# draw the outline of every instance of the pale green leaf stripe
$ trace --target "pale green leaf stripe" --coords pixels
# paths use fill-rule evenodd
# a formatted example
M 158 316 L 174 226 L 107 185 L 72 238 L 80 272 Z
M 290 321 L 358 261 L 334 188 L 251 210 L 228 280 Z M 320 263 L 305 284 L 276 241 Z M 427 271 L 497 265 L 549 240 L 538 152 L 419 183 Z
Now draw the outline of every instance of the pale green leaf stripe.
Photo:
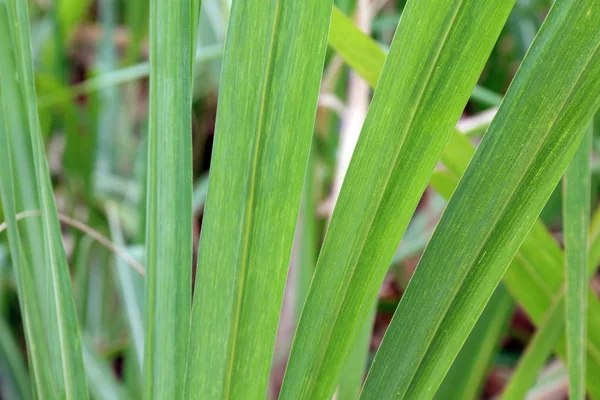
M 514 310 L 514 304 L 508 292 L 504 286 L 499 286 L 494 293 L 478 321 L 458 355 L 448 373 L 436 393 L 434 399 L 439 400 L 455 400 L 478 399 L 484 383 L 488 375 L 493 360 L 498 351 L 502 339 L 505 334 Z
M 195 45 L 195 28 L 199 5 L 193 0 L 151 0 L 150 5 L 150 83 L 146 247 L 146 336 L 144 344 L 144 391 L 146 399 L 183 398 L 183 381 L 188 344 L 186 333 L 189 329 L 191 300 L 192 224 L 192 150 L 191 135 L 192 67 Z
M 585 399 L 585 387 L 586 365 L 585 361 L 587 332 L 587 311 L 588 279 L 587 275 L 588 253 L 588 230 L 590 214 L 591 182 L 591 156 L 593 129 L 592 125 L 581 144 L 566 172 L 563 181 L 563 226 L 565 242 L 566 300 L 566 308 L 567 363 L 569 374 L 569 395 L 571 399 L 580 400 Z
M 318 263 L 296 335 L 281 393 L 281 399 L 325 398 L 332 395 L 350 351 L 365 320 L 396 249 L 446 143 L 450 137 L 489 54 L 513 5 L 513 1 L 489 2 L 462 0 L 443 2 L 432 0 L 408 1 L 390 50 L 337 203 Z
M 261 398 L 265 397 L 277 326 L 309 153 L 326 48 L 332 4 L 331 0 L 234 0 L 225 47 L 215 139 L 199 254 L 186 383 L 186 398 L 226 399 Z
M 521 246 L 518 253 L 504 277 L 504 282 L 514 298 L 518 300 L 540 329 L 550 329 L 541 325 L 547 312 L 563 293 L 563 257 L 560 248 L 544 225 L 538 220 Z M 432 186 L 446 198 L 450 198 L 475 152 L 475 148 L 465 136 L 456 132 L 446 146 L 441 158 L 442 163 L 447 167 L 449 171 L 435 171 L 431 181 Z M 600 260 L 600 212 L 597 212 L 592 227 L 590 253 L 590 271 L 593 271 Z M 595 355 L 600 353 L 600 331 L 589 330 L 588 355 L 588 369 L 600 370 L 600 357 Z M 334 47 L 349 65 L 361 66 L 374 65 L 384 63 L 373 63 L 365 58 L 355 57 L 347 51 L 353 47 L 344 45 L 343 40 L 338 47 Z M 359 46 L 371 43 L 371 47 L 377 45 L 354 27 L 354 33 L 345 35 Z M 591 295 L 589 317 L 600 326 L 600 303 Z M 600 382 L 591 378 L 588 381 L 588 388 L 594 396 L 600 398 Z M 385 53 L 381 49 L 378 54 L 373 51 L 372 56 L 384 61 Z M 564 347 L 558 347 L 560 354 L 564 356 Z M 372 72 L 377 77 L 380 70 Z M 348 19 L 341 22 L 352 24 Z M 336 30 L 332 25 L 332 32 Z
M 600 103 L 600 97 L 589 95 L 600 90 L 600 55 L 596 52 L 600 42 L 600 4 L 592 0 L 582 1 L 569 0 L 556 3 L 522 65 L 496 117 L 453 196 L 399 306 L 373 365 L 363 391 L 363 398 L 430 398 L 439 384 L 493 291 L 522 243 L 581 141 L 587 124 Z M 449 251 L 461 247 L 461 252 Z
M 24 263 L 25 259 L 22 254 L 21 240 L 17 225 L 14 200 L 13 171 L 11 160 L 9 139 L 5 127 L 3 115 L 5 111 L 3 104 L 3 98 L 0 91 L 0 149 L 4 149 L 0 154 L 0 198 L 6 219 L 8 235 L 8 241 L 18 287 L 19 301 L 24 326 L 26 341 L 29 353 L 29 362 L 36 390 L 39 396 L 51 396 L 53 392 L 51 379 L 49 375 L 50 362 L 47 357 L 46 349 L 38 347 L 35 343 L 41 339 L 44 344 L 44 339 L 38 335 L 42 332 L 41 316 L 39 312 L 38 305 L 35 301 L 36 292 L 29 263 Z M 0 30 L 3 23 L 7 21 L 4 4 L 0 3 Z M 2 347 L 5 347 L 5 343 L 9 334 L 8 328 L 2 324 Z M 0 48 L 4 43 L 0 40 Z M 5 72 L 0 68 L 0 74 Z M 0 31 L 0 35 L 7 32 Z M 6 358 L 10 356 L 7 351 Z
M 15 53 L 17 75 L 26 112 L 26 133 L 31 142 L 35 172 L 35 177 L 42 218 L 43 248 L 50 289 L 49 298 L 56 320 L 51 321 L 49 329 L 57 332 L 50 335 L 57 343 L 49 342 L 52 358 L 52 367 L 57 387 L 57 396 L 69 399 L 78 399 L 87 397 L 87 384 L 82 374 L 83 366 L 80 341 L 68 267 L 62 243 L 62 237 L 56 210 L 45 153 L 44 145 L 39 127 L 31 50 L 27 2 L 16 0 L 8 0 L 8 11 L 11 33 Z

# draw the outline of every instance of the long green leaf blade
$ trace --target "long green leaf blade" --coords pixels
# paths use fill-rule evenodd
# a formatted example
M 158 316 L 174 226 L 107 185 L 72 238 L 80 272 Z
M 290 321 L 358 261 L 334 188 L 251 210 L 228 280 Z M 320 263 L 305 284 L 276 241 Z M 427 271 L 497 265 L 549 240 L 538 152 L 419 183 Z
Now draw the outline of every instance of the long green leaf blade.
M 600 4 L 594 1 L 564 1 L 556 3 L 522 65 L 496 117 L 459 185 L 440 223 L 400 304 L 365 385 L 363 398 L 429 398 L 437 387 L 484 306 L 523 241 L 581 141 L 587 124 L 600 102 L 600 97 L 588 95 L 600 89 L 600 56 L 596 53 L 600 42 Z M 463 251 L 449 251 L 459 246 Z
M 548 230 L 541 221 L 537 221 L 522 245 L 504 277 L 504 282 L 514 298 L 522 305 L 541 331 L 553 328 L 547 326 L 547 312 L 564 297 L 564 276 L 563 258 L 560 248 Z M 475 148 L 464 135 L 455 132 L 446 146 L 441 159 L 447 170 L 435 172 L 430 184 L 447 199 L 451 197 L 475 152 Z M 351 65 L 359 71 L 367 70 L 383 63 L 386 56 L 383 50 L 376 51 L 377 44 L 358 30 L 349 20 L 333 18 L 332 23 L 332 32 L 329 39 L 341 28 L 336 28 L 334 24 L 344 24 L 343 31 L 348 31 L 345 37 L 353 40 L 355 47 L 343 41 L 343 35 L 339 41 L 330 41 L 330 45 Z M 600 260 L 600 211 L 594 217 L 590 237 L 590 254 L 589 273 L 593 273 Z M 596 356 L 600 351 L 600 335 L 594 330 L 588 330 L 588 369 L 600 372 L 600 361 Z M 594 296 L 590 295 L 589 312 L 590 323 L 600 327 L 600 304 Z M 596 398 L 600 398 L 600 384 L 590 373 L 587 380 L 589 392 Z M 557 350 L 564 360 L 566 354 L 564 344 L 559 343 Z M 560 327 L 564 327 L 564 313 L 560 313 L 557 320 Z M 381 70 L 371 71 L 370 75 L 378 77 Z M 382 61 L 374 62 L 369 57 L 375 57 Z M 372 50 L 361 48 L 368 45 Z M 496 98 L 494 106 L 500 102 Z M 368 75 L 362 77 L 367 79 Z
M 46 339 L 43 335 L 44 329 L 39 304 L 36 300 L 36 295 L 42 293 L 36 285 L 40 282 L 35 280 L 36 272 L 33 268 L 32 258 L 26 259 L 25 252 L 30 249 L 25 247 L 15 217 L 17 213 L 17 198 L 22 192 L 23 186 L 15 187 L 15 171 L 17 167 L 13 155 L 14 150 L 19 147 L 12 144 L 14 137 L 8 133 L 18 126 L 18 121 L 12 120 L 13 124 L 9 123 L 8 119 L 22 114 L 5 106 L 5 97 L 11 95 L 14 105 L 20 104 L 16 81 L 7 79 L 16 75 L 12 55 L 8 53 L 11 47 L 8 17 L 8 11 L 4 2 L 0 2 L 0 56 L 4 62 L 0 64 L 0 198 L 6 220 L 8 236 L 9 247 L 18 287 L 19 301 L 29 355 L 29 363 L 32 377 L 38 394 L 43 397 L 54 395 L 51 373 L 51 364 L 47 347 L 39 344 L 47 344 Z M 31 238 L 27 235 L 34 230 L 27 225 L 24 230 L 26 238 Z M 32 176 L 31 180 L 24 179 L 28 184 L 35 180 Z M 33 244 L 40 243 L 32 239 Z M 22 178 L 26 171 L 21 171 Z
M 32 155 L 41 214 L 44 262 L 46 268 L 49 288 L 49 300 L 53 318 L 49 326 L 51 342 L 48 343 L 52 358 L 52 369 L 57 387 L 55 395 L 69 399 L 87 398 L 86 381 L 82 375 L 83 365 L 79 332 L 72 293 L 68 266 L 62 242 L 62 237 L 47 164 L 44 145 L 39 127 L 31 50 L 27 2 L 15 0 L 7 0 L 7 6 L 16 65 L 16 74 L 25 108 L 26 117 L 24 122 L 25 132 L 14 132 L 10 134 L 26 134 L 31 142 Z M 3 98 L 4 103 L 14 100 Z
M 585 388 L 586 364 L 585 359 L 587 335 L 587 311 L 588 279 L 587 275 L 588 257 L 588 230 L 590 214 L 591 180 L 591 153 L 593 133 L 592 125 L 567 169 L 564 179 L 563 221 L 565 241 L 566 299 L 566 308 L 567 361 L 569 372 L 569 393 L 571 399 L 580 400 L 585 399 Z
M 512 0 L 501 2 L 460 1 L 441 2 L 428 0 L 408 2 L 394 39 L 340 194 L 322 250 L 296 335 L 281 394 L 282 399 L 311 398 L 324 398 L 332 395 L 349 353 L 366 318 L 398 244 L 406 228 L 445 144 L 449 138 L 513 4 Z
M 214 147 L 209 180 L 209 188 L 201 235 L 186 384 L 186 397 L 220 399 L 265 397 L 277 326 L 311 141 L 332 5 L 331 0 L 234 0 L 225 49 Z
M 146 337 L 144 350 L 144 385 L 145 397 L 149 399 L 183 398 L 183 381 L 188 344 L 185 333 L 189 330 L 191 301 L 192 223 L 192 151 L 191 132 L 192 68 L 195 46 L 195 33 L 199 4 L 193 0 L 176 0 L 170 1 L 152 0 L 150 4 L 150 83 L 146 247 L 147 274 L 146 279 Z
M 33 278 L 34 274 L 31 270 L 31 265 L 24 260 L 21 238 L 17 226 L 14 195 L 13 174 L 13 168 L 11 160 L 9 138 L 3 116 L 5 112 L 4 100 L 0 97 L 0 136 L 0 149 L 5 149 L 5 153 L 0 158 L 0 198 L 6 218 L 9 246 L 17 280 L 20 306 L 29 353 L 29 361 L 37 392 L 41 396 L 51 396 L 54 391 L 50 374 L 51 363 L 49 359 L 47 350 L 42 346 L 36 347 L 35 343 L 45 343 L 45 338 L 41 335 L 43 331 L 41 315 L 35 297 L 37 292 Z M 0 3 L 0 23 L 7 21 L 4 17 L 6 16 L 4 5 Z M 0 42 L 0 47 L 5 43 Z

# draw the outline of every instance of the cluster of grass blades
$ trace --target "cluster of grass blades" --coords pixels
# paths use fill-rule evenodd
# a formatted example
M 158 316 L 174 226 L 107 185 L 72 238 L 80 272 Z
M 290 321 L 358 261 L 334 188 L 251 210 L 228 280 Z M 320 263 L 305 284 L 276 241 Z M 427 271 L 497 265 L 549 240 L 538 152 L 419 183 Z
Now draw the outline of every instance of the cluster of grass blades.
M 491 364 L 518 304 L 537 329 L 501 395 L 508 400 L 525 398 L 552 353 L 565 363 L 570 399 L 600 398 L 600 302 L 588 285 L 600 262 L 600 211 L 595 212 L 594 117 L 600 105 L 600 4 L 595 0 L 554 0 L 540 28 L 523 24 L 524 1 L 414 0 L 393 2 L 402 18 L 373 21 L 378 37 L 392 40 L 386 49 L 345 15 L 356 3 L 344 0 L 155 0 L 130 2 L 60 0 L 47 12 L 54 40 L 43 42 L 44 22 L 32 27 L 28 1 L 0 0 L 0 216 L 0 281 L 14 282 L 27 358 L 18 349 L 6 285 L 0 285 L 0 391 L 5 398 L 188 399 L 333 399 L 478 399 Z M 335 185 L 336 133 L 347 109 L 335 106 L 350 69 L 374 91 L 342 185 L 321 222 L 316 199 Z M 380 289 L 387 274 L 410 255 L 421 255 L 373 359 L 368 357 Z M 66 53 L 93 2 L 104 30 L 99 40 L 96 65 L 88 80 L 69 86 Z M 524 57 L 504 97 L 478 84 L 506 27 L 515 29 Z M 434 190 L 448 203 L 435 227 L 419 228 L 421 204 Z M 563 253 L 551 221 L 538 219 L 561 180 Z M 214 123 L 195 110 L 211 104 L 196 101 L 206 79 L 219 92 Z M 466 134 L 456 128 L 462 114 L 472 106 L 494 108 Z M 44 134 L 59 124 L 64 133 L 64 165 L 54 163 L 56 139 Z M 131 30 L 125 49 L 117 49 L 119 11 Z M 295 295 L 288 343 L 282 346 L 287 298 Z M 137 81 L 148 76 L 147 121 L 139 122 L 137 104 L 146 104 L 145 86 Z M 149 63 L 134 64 L 142 53 L 147 28 Z M 197 146 L 210 147 L 206 126 L 214 126 L 212 149 L 198 155 Z M 276 385 L 269 384 L 280 359 L 286 364 Z M 399 246 L 420 229 L 411 250 Z M 209 178 L 197 174 L 210 156 Z M 485 131 L 477 147 L 469 139 Z M 320 114 L 325 102 L 335 112 Z M 194 264 L 195 237 L 199 243 Z

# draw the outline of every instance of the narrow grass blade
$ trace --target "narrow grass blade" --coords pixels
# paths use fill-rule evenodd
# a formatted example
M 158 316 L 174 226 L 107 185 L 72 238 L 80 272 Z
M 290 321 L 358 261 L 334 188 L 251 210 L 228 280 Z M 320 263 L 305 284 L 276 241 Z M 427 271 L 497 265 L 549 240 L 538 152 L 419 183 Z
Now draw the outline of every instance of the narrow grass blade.
M 557 304 L 553 305 L 549 311 L 547 316 L 531 341 L 521 358 L 517 367 L 514 372 L 512 377 L 502 394 L 502 400 L 524 399 L 528 391 L 533 385 L 544 364 L 548 359 L 552 352 L 564 329 L 564 320 L 565 306 L 564 298 L 560 297 Z
M 49 290 L 49 307 L 52 311 L 52 320 L 47 327 L 48 344 L 52 359 L 51 367 L 55 381 L 57 396 L 71 399 L 88 397 L 86 383 L 81 373 L 83 366 L 77 322 L 68 268 L 62 242 L 62 236 L 58 220 L 46 158 L 44 145 L 39 127 L 34 80 L 27 3 L 15 0 L 8 0 L 7 4 L 13 50 L 15 55 L 16 75 L 19 85 L 19 93 L 10 93 L 2 92 L 4 107 L 10 101 L 20 98 L 24 101 L 25 119 L 21 122 L 24 130 L 19 132 L 6 132 L 10 135 L 25 135 L 31 142 L 32 155 L 41 213 L 44 262 Z
M 600 18 L 600 3 L 589 1 L 564 1 L 555 4 L 512 84 L 496 117 L 453 196 L 404 295 L 371 370 L 363 391 L 363 398 L 429 398 L 440 383 L 483 308 L 539 214 L 581 141 L 587 125 L 600 103 L 600 97 L 588 95 L 600 89 L 600 33 L 597 29 Z M 449 250 L 458 247 L 465 250 L 460 252 Z
M 569 394 L 571 399 L 580 400 L 585 399 L 585 386 L 586 366 L 585 359 L 587 335 L 587 307 L 588 284 L 589 280 L 587 276 L 588 260 L 588 230 L 590 214 L 591 182 L 591 155 L 593 132 L 593 126 L 591 126 L 567 170 L 563 182 L 564 195 L 563 200 L 563 222 L 565 242 L 566 300 L 566 324 L 567 352 L 569 375 Z
M 434 399 L 439 400 L 459 400 L 480 398 L 480 393 L 487 377 L 493 360 L 498 351 L 502 339 L 505 334 L 514 310 L 514 303 L 508 292 L 503 286 L 499 286 L 492 297 L 451 367 L 440 387 L 436 393 Z
M 200 246 L 187 372 L 186 396 L 221 399 L 265 397 L 282 298 L 311 142 L 331 11 L 331 1 L 315 0 L 300 1 L 294 0 L 234 0 L 225 49 L 215 139 Z
M 501 2 L 459 1 L 443 2 L 423 0 L 408 2 L 397 31 L 347 174 L 331 221 L 296 335 L 281 393 L 281 399 L 325 398 L 332 395 L 353 345 L 374 301 L 397 247 L 431 175 L 439 157 L 457 122 L 488 56 L 513 5 L 512 1 Z
M 192 153 L 191 132 L 192 70 L 195 42 L 195 33 L 199 4 L 194 0 L 176 0 L 172 1 L 150 0 L 150 61 L 151 69 L 150 82 L 146 250 L 146 335 L 144 357 L 144 390 L 146 399 L 183 398 L 183 382 L 188 343 L 185 333 L 189 330 L 192 283 Z

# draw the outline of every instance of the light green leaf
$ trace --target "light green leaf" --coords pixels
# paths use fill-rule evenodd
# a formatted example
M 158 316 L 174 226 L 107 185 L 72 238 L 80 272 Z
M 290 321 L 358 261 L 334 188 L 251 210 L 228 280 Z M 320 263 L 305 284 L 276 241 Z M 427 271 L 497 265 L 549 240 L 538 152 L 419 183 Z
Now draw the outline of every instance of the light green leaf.
M 513 2 L 449 1 L 408 1 L 395 37 L 341 191 L 325 240 L 296 335 L 281 393 L 281 399 L 325 398 L 332 395 L 357 336 L 366 319 L 391 260 L 444 147 L 450 137 L 489 54 L 511 9 Z
M 282 298 L 311 143 L 320 82 L 323 68 L 331 10 L 331 0 L 234 0 L 225 50 L 208 193 L 201 235 L 187 372 L 186 397 L 218 399 L 261 398 L 265 396 Z
M 452 198 L 399 306 L 371 370 L 363 391 L 363 398 L 429 398 L 439 384 L 493 291 L 531 228 L 580 143 L 588 123 L 600 103 L 600 96 L 589 95 L 600 91 L 600 56 L 597 52 L 600 42 L 600 4 L 592 0 L 580 1 L 566 0 L 555 4 L 512 84 L 503 104 Z
M 564 193 L 563 202 L 563 222 L 565 242 L 566 300 L 566 308 L 567 361 L 569 372 L 569 394 L 571 399 L 583 400 L 585 396 L 586 363 L 585 361 L 587 334 L 587 308 L 588 284 L 589 280 L 587 276 L 588 258 L 588 231 L 590 215 L 591 181 L 591 156 L 593 129 L 592 124 L 566 172 L 563 182 Z
M 85 380 L 81 373 L 83 366 L 77 321 L 72 293 L 68 266 L 62 242 L 62 236 L 53 195 L 42 136 L 39 127 L 33 71 L 27 2 L 8 0 L 7 7 L 12 49 L 14 54 L 16 78 L 19 85 L 16 92 L 10 93 L 5 83 L 12 76 L 5 76 L 3 81 L 2 100 L 5 113 L 9 105 L 21 98 L 24 106 L 24 114 L 8 114 L 6 118 L 17 118 L 22 116 L 22 120 L 11 123 L 11 128 L 18 125 L 22 130 L 7 129 L 7 136 L 14 136 L 7 139 L 6 151 L 10 152 L 10 142 L 24 138 L 28 138 L 30 142 L 31 159 L 33 165 L 27 165 L 26 169 L 32 169 L 35 181 L 30 187 L 37 187 L 36 197 L 39 201 L 41 216 L 41 229 L 38 233 L 43 243 L 42 251 L 45 280 L 47 287 L 47 298 L 40 300 L 50 314 L 43 320 L 47 341 L 47 348 L 41 341 L 41 352 L 49 350 L 51 365 L 40 365 L 39 368 L 50 368 L 54 382 L 47 383 L 48 387 L 54 386 L 54 396 L 75 399 L 87 397 L 87 389 Z M 20 250 L 17 242 L 13 255 Z M 34 278 L 24 275 L 23 279 L 28 281 Z M 29 291 L 21 292 L 21 297 L 26 296 Z M 29 175 L 20 179 L 33 178 Z M 1 59 L 11 59 L 10 55 Z M 30 282 L 21 284 L 29 286 Z M 6 47 L 3 51 L 10 52 Z M 38 385 L 38 375 L 35 380 Z
M 192 151 L 191 132 L 192 70 L 195 45 L 195 31 L 199 5 L 196 0 L 176 0 L 170 1 L 150 0 L 150 85 L 148 163 L 146 247 L 146 332 L 144 358 L 144 391 L 146 399 L 183 398 L 183 381 L 188 344 L 185 333 L 189 330 L 192 283 Z

